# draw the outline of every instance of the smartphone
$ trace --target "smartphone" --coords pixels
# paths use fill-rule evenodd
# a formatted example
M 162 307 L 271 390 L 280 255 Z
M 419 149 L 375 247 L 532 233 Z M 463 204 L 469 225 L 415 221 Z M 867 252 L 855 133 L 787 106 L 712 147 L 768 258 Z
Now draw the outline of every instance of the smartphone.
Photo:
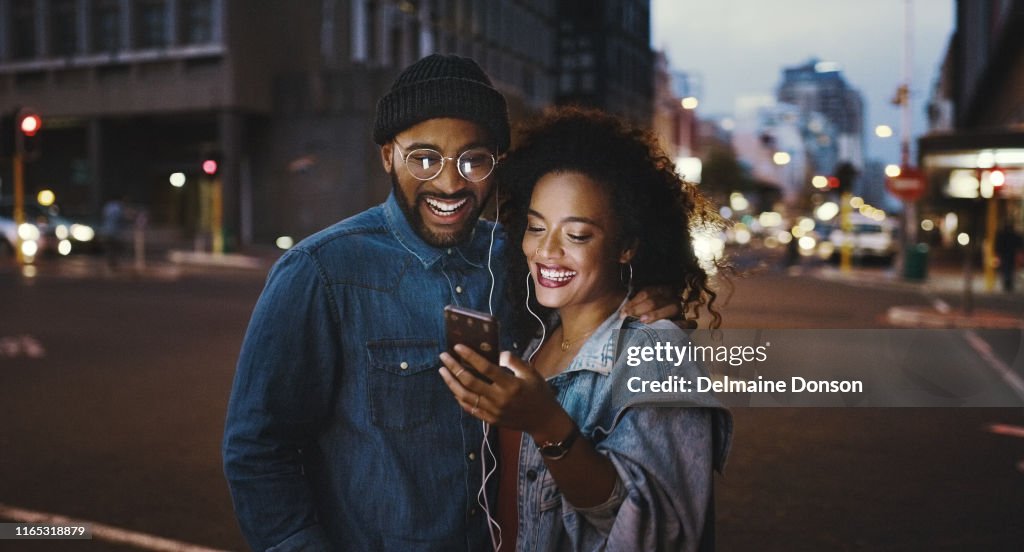
M 499 359 L 499 328 L 498 323 L 494 317 L 487 313 L 448 304 L 444 309 L 446 336 L 448 352 L 459 361 L 465 369 L 480 379 L 488 383 L 492 381 L 462 360 L 454 350 L 455 344 L 462 344 L 471 348 L 494 365 L 498 365 Z

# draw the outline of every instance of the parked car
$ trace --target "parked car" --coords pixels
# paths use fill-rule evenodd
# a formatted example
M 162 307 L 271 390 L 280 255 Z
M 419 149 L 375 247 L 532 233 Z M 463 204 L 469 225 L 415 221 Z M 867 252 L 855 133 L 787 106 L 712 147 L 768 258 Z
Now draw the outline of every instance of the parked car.
M 895 223 L 888 219 L 879 222 L 854 212 L 851 218 L 852 230 L 848 233 L 837 226 L 822 232 L 834 246 L 833 260 L 838 259 L 843 245 L 847 243 L 852 244 L 852 256 L 856 259 L 876 261 L 891 263 L 897 252 L 896 227 Z
M 2 236 L 0 247 L 4 253 L 13 254 L 19 234 L 23 243 L 23 251 L 30 256 L 53 253 L 68 254 L 74 251 L 91 250 L 95 240 L 95 230 L 89 225 L 75 222 L 61 215 L 56 207 L 45 207 L 33 202 L 27 202 L 24 206 L 25 220 L 20 229 L 16 226 L 13 215 L 13 201 L 5 199 L 0 202 L 0 232 Z

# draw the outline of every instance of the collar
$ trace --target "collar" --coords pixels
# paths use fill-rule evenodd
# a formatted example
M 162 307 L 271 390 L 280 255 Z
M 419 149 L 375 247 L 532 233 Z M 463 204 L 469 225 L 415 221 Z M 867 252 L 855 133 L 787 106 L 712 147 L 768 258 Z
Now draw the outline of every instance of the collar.
M 447 248 L 439 248 L 426 243 L 412 228 L 395 195 L 393 190 L 383 205 L 383 209 L 387 228 L 399 243 L 422 263 L 425 268 L 429 268 L 447 255 L 457 256 L 467 263 L 475 267 L 481 268 L 486 265 L 490 236 L 491 224 L 484 221 L 477 221 L 469 239 L 464 243 Z
M 628 300 L 628 294 L 619 306 L 609 317 L 605 319 L 584 343 L 569 365 L 561 374 L 583 370 L 589 370 L 606 376 L 610 374 L 615 363 L 617 340 L 613 339 L 615 332 L 622 329 L 627 322 L 626 318 L 620 318 L 619 313 Z M 541 343 L 539 339 L 535 339 L 529 346 L 523 356 L 528 358 L 533 351 L 540 347 Z M 556 322 L 552 326 L 552 331 L 559 323 L 556 313 L 553 318 Z

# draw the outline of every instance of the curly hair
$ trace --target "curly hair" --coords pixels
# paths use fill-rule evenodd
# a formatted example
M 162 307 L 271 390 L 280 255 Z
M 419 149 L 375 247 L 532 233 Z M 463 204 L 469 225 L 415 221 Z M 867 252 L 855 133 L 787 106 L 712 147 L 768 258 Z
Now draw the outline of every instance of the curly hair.
M 518 144 L 497 167 L 496 176 L 501 185 L 501 213 L 509 238 L 507 265 L 510 275 L 509 295 L 513 305 L 524 305 L 527 291 L 523 285 L 529 270 L 521 246 L 527 223 L 527 213 L 535 184 L 546 174 L 572 172 L 583 174 L 605 189 L 610 196 L 621 235 L 617 237 L 620 245 L 637 244 L 637 250 L 632 261 L 634 289 L 667 285 L 680 298 L 686 318 L 696 321 L 703 306 L 713 315 L 709 327 L 716 328 L 721 325 L 721 315 L 715 308 L 716 292 L 709 286 L 709 274 L 701 265 L 693 249 L 691 231 L 698 229 L 721 229 L 726 224 L 713 207 L 692 185 L 682 180 L 652 134 L 601 111 L 576 107 L 562 107 L 550 110 L 520 131 Z M 528 328 L 536 324 L 516 308 L 519 333 L 530 335 Z M 530 306 L 536 312 L 547 310 L 532 300 Z

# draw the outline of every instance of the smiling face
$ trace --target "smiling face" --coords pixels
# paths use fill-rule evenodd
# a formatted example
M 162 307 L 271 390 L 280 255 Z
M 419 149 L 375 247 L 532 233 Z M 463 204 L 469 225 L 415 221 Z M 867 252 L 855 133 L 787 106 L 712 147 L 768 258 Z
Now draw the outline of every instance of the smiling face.
M 632 259 L 633 251 L 623 249 L 617 234 L 617 227 L 609 196 L 602 186 L 583 174 L 574 172 L 548 173 L 539 179 L 532 193 L 527 226 L 522 246 L 532 274 L 538 302 L 546 307 L 559 309 L 589 305 L 605 305 L 610 301 L 620 301 L 625 290 L 619 278 L 620 264 Z
M 381 147 L 382 162 L 385 170 L 390 175 L 394 192 L 400 206 L 414 230 L 426 243 L 436 247 L 446 247 L 458 244 L 468 239 L 481 212 L 491 193 L 491 176 L 479 182 L 469 182 L 461 176 L 452 160 L 447 160 L 441 173 L 435 178 L 423 182 L 410 175 L 396 142 L 405 154 L 419 148 L 432 149 L 447 157 L 457 157 L 464 151 L 481 147 L 489 147 L 486 131 L 477 124 L 461 119 L 442 118 L 424 121 L 403 131 Z

